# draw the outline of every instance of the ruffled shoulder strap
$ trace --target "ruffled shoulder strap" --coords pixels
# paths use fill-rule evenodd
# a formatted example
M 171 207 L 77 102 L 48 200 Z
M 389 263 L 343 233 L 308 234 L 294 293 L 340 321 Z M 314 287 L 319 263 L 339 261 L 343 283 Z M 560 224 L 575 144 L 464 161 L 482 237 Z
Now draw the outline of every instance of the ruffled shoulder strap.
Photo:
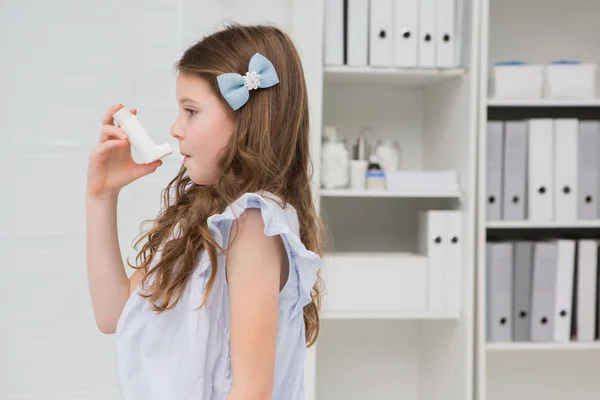
M 296 210 L 288 203 L 284 208 L 280 199 L 276 196 L 268 192 L 248 193 L 243 195 L 221 213 L 208 217 L 208 226 L 217 242 L 221 247 L 226 248 L 228 244 L 230 230 L 233 222 L 247 209 L 254 208 L 260 209 L 265 226 L 264 233 L 269 236 L 279 235 L 285 245 L 289 261 L 289 275 L 288 280 L 280 294 L 280 307 L 284 308 L 284 314 L 291 318 L 293 317 L 312 301 L 310 294 L 317 279 L 317 273 L 322 265 L 322 259 L 315 253 L 307 249 L 300 239 L 298 218 Z

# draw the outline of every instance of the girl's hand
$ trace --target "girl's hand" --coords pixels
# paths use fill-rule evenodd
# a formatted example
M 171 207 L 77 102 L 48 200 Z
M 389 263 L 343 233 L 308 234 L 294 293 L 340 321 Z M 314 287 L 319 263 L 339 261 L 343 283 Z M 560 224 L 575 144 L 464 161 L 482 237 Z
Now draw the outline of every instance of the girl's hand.
M 120 105 L 111 106 L 103 116 L 99 143 L 91 153 L 89 158 L 87 182 L 87 195 L 93 197 L 117 196 L 122 188 L 136 180 L 153 172 L 163 163 L 160 159 L 149 164 L 137 164 L 133 159 L 131 153 L 131 147 L 126 134 L 123 130 L 115 126 L 112 115 L 124 106 Z M 132 108 L 131 112 L 135 114 L 136 110 Z

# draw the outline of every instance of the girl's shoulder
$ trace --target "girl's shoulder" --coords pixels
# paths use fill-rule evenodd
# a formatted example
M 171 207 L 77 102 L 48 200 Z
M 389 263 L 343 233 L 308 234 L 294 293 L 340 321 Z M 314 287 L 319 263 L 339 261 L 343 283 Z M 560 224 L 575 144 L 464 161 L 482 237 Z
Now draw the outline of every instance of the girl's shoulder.
M 208 218 L 208 226 L 215 238 L 219 246 L 226 246 L 228 242 L 230 232 L 233 223 L 241 219 L 248 210 L 258 210 L 262 218 L 262 222 L 264 225 L 264 232 L 266 236 L 280 235 L 284 239 L 288 241 L 291 246 L 290 250 L 304 251 L 308 251 L 302 242 L 300 236 L 300 226 L 296 209 L 290 204 L 285 202 L 280 198 L 272 193 L 271 192 L 249 192 L 242 195 L 233 202 L 227 206 L 223 212 L 213 215 Z
M 299 235 L 299 222 L 296 210 L 291 204 L 284 202 L 281 198 L 270 192 L 263 191 L 261 192 L 251 192 L 245 193 L 233 202 L 222 212 L 208 218 L 209 225 L 223 221 L 232 221 L 237 220 L 247 209 L 259 209 L 266 224 L 281 223 L 288 225 L 290 229 Z
M 264 227 L 263 233 L 267 236 L 280 236 L 286 249 L 289 263 L 289 280 L 281 292 L 282 300 L 289 299 L 289 317 L 296 315 L 306 305 L 312 301 L 310 294 L 317 279 L 317 274 L 322 265 L 322 261 L 319 255 L 307 248 L 301 240 L 298 216 L 295 208 L 270 192 L 244 193 L 226 208 L 222 213 L 216 214 L 208 218 L 208 226 L 219 246 L 226 248 L 229 241 L 229 237 L 233 223 L 244 215 L 247 210 L 259 209 Z

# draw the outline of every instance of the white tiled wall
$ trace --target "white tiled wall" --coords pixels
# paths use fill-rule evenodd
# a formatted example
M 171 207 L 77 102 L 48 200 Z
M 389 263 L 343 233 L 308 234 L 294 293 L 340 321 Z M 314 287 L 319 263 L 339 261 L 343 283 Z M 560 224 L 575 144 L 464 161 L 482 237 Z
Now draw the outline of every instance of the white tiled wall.
M 167 133 L 176 114 L 173 66 L 183 49 L 220 25 L 219 21 L 273 22 L 291 30 L 293 0 L 263 0 L 258 3 L 238 0 L 219 1 L 199 0 L 1 0 L 0 6 L 0 213 L 0 399 L 113 400 L 119 399 L 111 336 L 100 334 L 94 323 L 85 272 L 85 206 L 84 197 L 88 155 L 98 140 L 102 114 L 110 104 L 122 103 L 139 109 L 139 118 L 157 142 L 177 144 Z M 152 218 L 159 209 L 159 193 L 179 167 L 179 158 L 172 155 L 154 175 L 145 178 L 124 189 L 119 202 L 119 235 L 124 258 L 136 255 L 130 245 L 143 219 Z
M 2 93 L 2 164 L 3 190 L 1 210 L 10 210 L 10 215 L 2 219 L 2 232 L 10 237 L 7 248 L 2 247 L 1 312 L 2 377 L 0 399 L 118 399 L 118 394 L 111 336 L 102 335 L 95 327 L 88 294 L 85 270 L 85 207 L 84 196 L 88 154 L 98 140 L 102 113 L 111 104 L 120 103 L 140 109 L 140 118 L 158 142 L 173 141 L 167 132 L 176 113 L 173 65 L 181 51 L 181 1 L 64 0 L 54 1 L 11 0 L 2 2 L 2 36 L 7 56 L 1 76 L 6 76 Z M 142 218 L 151 218 L 158 209 L 158 192 L 177 166 L 178 159 L 172 158 L 158 175 L 125 189 L 120 202 L 120 237 L 124 256 L 134 256 L 129 245 Z

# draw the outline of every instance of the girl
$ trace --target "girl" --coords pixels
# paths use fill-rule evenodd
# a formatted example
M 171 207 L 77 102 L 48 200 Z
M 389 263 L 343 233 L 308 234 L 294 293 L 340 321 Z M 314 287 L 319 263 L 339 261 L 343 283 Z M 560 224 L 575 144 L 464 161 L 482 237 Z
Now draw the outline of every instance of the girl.
M 118 377 L 125 400 L 171 399 L 222 400 L 303 400 L 303 370 L 306 347 L 315 343 L 319 329 L 319 288 L 317 284 L 322 252 L 322 223 L 312 203 L 309 169 L 309 118 L 306 88 L 300 59 L 291 39 L 275 26 L 235 26 L 210 35 L 187 50 L 177 64 L 176 90 L 179 113 L 169 133 L 177 140 L 184 160 L 180 171 L 163 192 L 163 211 L 136 244 L 144 243 L 136 259 L 136 271 L 128 280 L 118 246 L 116 212 L 119 191 L 128 184 L 156 170 L 162 161 L 146 165 L 133 162 L 126 134 L 114 124 L 112 115 L 123 105 L 111 106 L 104 115 L 100 143 L 90 156 L 87 189 L 87 271 L 96 324 L 103 333 L 115 333 Z

